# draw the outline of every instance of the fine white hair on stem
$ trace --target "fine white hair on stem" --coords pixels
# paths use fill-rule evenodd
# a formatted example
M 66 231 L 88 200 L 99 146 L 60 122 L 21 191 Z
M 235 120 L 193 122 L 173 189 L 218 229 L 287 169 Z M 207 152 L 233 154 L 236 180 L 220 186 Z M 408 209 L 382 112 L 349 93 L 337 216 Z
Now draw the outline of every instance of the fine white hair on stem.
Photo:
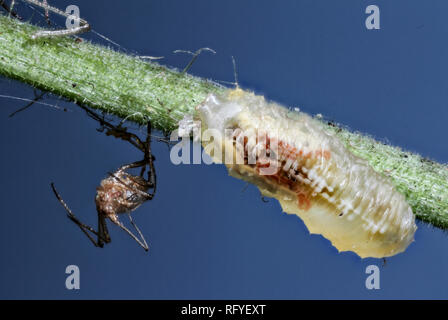
M 50 11 L 64 17 L 71 18 L 79 22 L 79 26 L 74 28 L 59 30 L 47 30 L 39 31 L 32 35 L 31 38 L 34 39 L 53 37 L 68 36 L 76 35 L 84 33 L 89 31 L 91 27 L 87 21 L 81 18 L 67 13 L 57 8 L 53 7 L 49 5 L 45 2 L 41 2 L 37 0 L 23 0 L 32 4 L 40 7 L 46 10 L 46 12 Z
M 141 55 L 137 56 L 139 58 L 145 60 L 145 59 L 150 60 L 160 60 L 165 58 L 162 56 L 158 57 L 152 56 L 139 56 Z
M 136 112 L 127 116 L 121 120 L 118 126 L 120 127 L 120 126 L 124 125 L 125 122 L 129 119 L 133 117 L 138 115 L 142 117 L 144 117 L 144 115 L 140 112 Z

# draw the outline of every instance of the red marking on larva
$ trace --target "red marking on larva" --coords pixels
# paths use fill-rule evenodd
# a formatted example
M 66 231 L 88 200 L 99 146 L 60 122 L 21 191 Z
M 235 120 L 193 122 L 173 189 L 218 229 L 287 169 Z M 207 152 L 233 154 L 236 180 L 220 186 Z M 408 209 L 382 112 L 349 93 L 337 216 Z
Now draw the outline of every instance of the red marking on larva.
M 299 208 L 305 211 L 308 211 L 312 206 L 310 198 L 307 193 L 298 193 L 297 196 L 298 200 L 298 204 Z
M 326 150 L 322 150 L 310 151 L 304 154 L 303 150 L 297 150 L 297 148 L 293 147 L 288 144 L 281 141 L 278 142 L 279 150 L 283 150 L 283 154 L 288 158 L 295 160 L 298 159 L 303 158 L 307 159 L 315 157 L 316 158 L 323 158 L 326 160 L 330 160 L 331 156 L 331 155 L 330 151 Z
M 326 160 L 329 160 L 331 157 L 331 153 L 327 150 L 319 150 L 315 151 L 315 156 L 318 157 L 322 157 Z
M 278 147 L 277 151 L 280 157 L 285 159 L 282 161 L 278 160 L 278 169 L 276 173 L 271 175 L 262 175 L 267 179 L 294 192 L 297 196 L 298 206 L 301 210 L 308 211 L 312 206 L 311 197 L 310 195 L 311 191 L 309 187 L 298 181 L 292 175 L 287 172 L 291 169 L 289 167 L 285 169 L 286 159 L 293 160 L 295 162 L 299 162 L 303 159 L 322 158 L 326 160 L 330 160 L 331 154 L 329 150 L 322 150 L 310 151 L 306 153 L 282 141 L 274 140 L 267 136 L 264 141 L 257 141 L 257 144 L 262 143 L 268 156 L 271 152 L 271 140 L 274 144 L 276 141 Z M 244 136 L 242 140 L 244 151 L 245 165 L 254 167 L 257 173 L 260 174 L 260 169 L 270 167 L 271 165 L 270 161 L 265 158 L 261 159 L 257 157 L 256 162 L 254 165 L 248 163 L 248 150 L 247 145 L 248 141 L 248 137 Z M 298 167 L 295 174 L 306 176 Z M 235 141 L 242 132 L 233 136 Z

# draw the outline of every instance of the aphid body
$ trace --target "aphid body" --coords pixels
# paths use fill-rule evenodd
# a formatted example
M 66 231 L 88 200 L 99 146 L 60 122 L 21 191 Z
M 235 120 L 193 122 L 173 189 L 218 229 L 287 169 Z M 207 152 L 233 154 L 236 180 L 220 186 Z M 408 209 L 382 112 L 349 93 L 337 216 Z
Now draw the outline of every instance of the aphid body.
M 135 209 L 148 200 L 147 191 L 151 186 L 143 177 L 131 175 L 122 170 L 119 170 L 110 176 L 102 180 L 100 185 L 97 189 L 95 200 L 97 211 L 111 219 L 116 220 L 118 214 L 133 212 Z
M 146 251 L 148 251 L 148 245 L 143 235 L 131 217 L 131 213 L 146 201 L 153 199 L 156 189 L 156 176 L 154 164 L 155 159 L 151 152 L 151 123 L 148 121 L 146 142 L 144 142 L 136 135 L 119 126 L 115 126 L 106 121 L 97 114 L 86 107 L 81 106 L 92 118 L 100 122 L 103 128 L 107 128 L 106 134 L 127 141 L 136 147 L 144 153 L 144 158 L 143 160 L 122 166 L 101 181 L 100 185 L 97 189 L 95 200 L 98 218 L 98 231 L 83 223 L 76 217 L 57 191 L 53 183 L 51 185 L 53 191 L 56 197 L 65 209 L 67 213 L 68 218 L 73 221 L 96 247 L 102 247 L 111 241 L 107 226 L 106 219 L 108 219 L 127 233 Z M 138 237 L 119 220 L 119 215 L 127 213 L 130 222 L 138 234 Z M 126 171 L 132 169 L 140 169 L 140 175 L 133 175 Z M 147 179 L 143 178 L 147 167 L 149 168 Z M 97 237 L 96 241 L 92 235 Z
M 375 172 L 368 163 L 349 152 L 337 137 L 325 131 L 318 121 L 303 113 L 289 110 L 275 103 L 268 102 L 261 96 L 235 89 L 219 96 L 211 94 L 197 109 L 203 131 L 211 129 L 222 133 L 222 139 L 213 140 L 214 147 L 210 152 L 210 142 L 203 142 L 205 149 L 217 163 L 226 157 L 234 159 L 239 150 L 243 150 L 244 162 L 224 161 L 231 175 L 243 179 L 256 185 L 264 196 L 276 198 L 286 213 L 298 215 L 304 222 L 311 233 L 321 234 L 326 238 L 340 251 L 353 251 L 361 257 L 388 257 L 404 251 L 413 240 L 416 229 L 414 214 L 402 195 L 396 190 L 387 177 Z M 261 173 L 269 165 L 275 165 L 278 169 L 268 174 Z M 234 134 L 227 133 L 230 128 Z M 251 156 L 256 161 L 250 162 Z

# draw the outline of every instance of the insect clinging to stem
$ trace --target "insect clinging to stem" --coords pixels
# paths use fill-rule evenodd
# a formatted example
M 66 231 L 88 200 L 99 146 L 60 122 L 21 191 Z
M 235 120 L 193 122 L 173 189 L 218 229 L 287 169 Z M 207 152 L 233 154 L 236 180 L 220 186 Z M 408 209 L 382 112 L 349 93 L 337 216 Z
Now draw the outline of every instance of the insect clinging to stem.
M 80 221 L 73 213 L 57 191 L 53 183 L 51 183 L 51 187 L 55 195 L 67 212 L 68 218 L 75 223 L 96 247 L 102 247 L 111 241 L 106 222 L 106 218 L 119 227 L 132 237 L 146 252 L 150 249 L 142 233 L 132 219 L 131 213 L 146 201 L 150 200 L 154 197 L 156 189 L 156 176 L 154 164 L 155 159 L 151 152 L 151 124 L 148 120 L 147 129 L 147 136 L 144 143 L 137 135 L 129 132 L 120 125 L 114 126 L 92 111 L 85 107 L 81 106 L 91 117 L 100 122 L 103 128 L 107 129 L 106 134 L 116 137 L 129 142 L 141 150 L 145 154 L 143 160 L 124 165 L 120 167 L 115 171 L 102 180 L 100 185 L 97 189 L 95 200 L 98 217 L 98 231 Z M 127 214 L 132 225 L 139 235 L 137 236 L 125 226 L 119 219 L 119 214 Z M 127 170 L 141 168 L 139 176 L 133 175 L 127 172 Z M 143 178 L 148 167 L 147 179 Z M 97 237 L 96 241 L 93 236 Z

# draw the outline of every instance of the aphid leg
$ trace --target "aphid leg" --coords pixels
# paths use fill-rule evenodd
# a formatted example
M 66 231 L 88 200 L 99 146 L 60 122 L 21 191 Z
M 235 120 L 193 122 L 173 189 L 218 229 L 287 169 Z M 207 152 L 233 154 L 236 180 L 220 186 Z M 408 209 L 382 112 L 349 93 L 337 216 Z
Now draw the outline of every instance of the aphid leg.
M 151 152 L 151 125 L 148 121 L 147 130 L 147 137 L 144 145 L 142 142 L 144 154 L 144 160 L 124 165 L 117 169 L 116 173 L 113 173 L 108 173 L 112 176 L 118 181 L 130 189 L 135 193 L 138 194 L 148 200 L 151 200 L 154 196 L 156 189 L 156 171 L 154 165 L 154 161 L 155 159 Z M 137 189 L 129 185 L 121 179 L 117 173 L 120 172 L 124 172 L 129 169 L 137 168 L 141 167 L 140 176 L 143 177 L 146 170 L 146 166 L 150 167 L 148 173 L 148 178 L 146 181 L 146 187 L 153 189 L 151 194 Z M 140 184 L 142 183 L 136 182 Z
M 147 130 L 147 136 L 145 145 L 146 147 L 145 159 L 148 161 L 149 170 L 148 175 L 148 182 L 152 189 L 153 189 L 152 195 L 153 197 L 156 191 L 157 180 L 156 171 L 154 165 L 154 161 L 155 159 L 151 151 L 151 130 L 152 130 L 150 121 L 148 121 Z M 143 178 L 143 175 L 144 171 L 143 170 L 141 175 Z
M 154 195 L 156 187 L 156 174 L 154 164 L 155 159 L 151 151 L 151 141 L 152 131 L 151 122 L 148 120 L 147 129 L 147 136 L 145 142 L 143 143 L 138 136 L 130 132 L 126 131 L 126 128 L 115 126 L 107 121 L 97 113 L 82 105 L 79 105 L 91 118 L 99 122 L 101 126 L 107 128 L 106 134 L 129 142 L 144 153 L 144 160 L 123 166 L 118 169 L 117 172 L 140 167 L 142 168 L 140 174 L 142 177 L 146 170 L 146 164 L 149 168 L 148 175 L 148 181 L 149 187 L 154 189 L 152 195 L 145 193 L 147 199 L 151 199 Z M 120 181 L 119 177 L 113 174 L 110 174 Z M 140 190 L 138 193 L 142 193 Z
M 143 177 L 144 177 L 144 173 L 146 172 L 146 166 L 142 166 L 140 173 L 140 176 Z
M 138 168 L 146 166 L 147 162 L 145 160 L 141 160 L 143 161 L 136 162 L 122 166 L 114 173 L 109 173 L 109 175 L 113 177 L 127 188 L 133 191 L 134 194 L 137 194 L 147 200 L 151 200 L 153 198 L 154 194 L 150 194 L 146 192 L 136 189 L 134 186 L 130 185 L 121 179 L 119 175 L 117 173 L 123 172 L 129 169 Z M 150 181 L 145 182 L 147 183 L 146 187 L 150 188 L 154 188 Z M 141 185 L 142 184 L 136 181 L 135 182 L 135 183 L 139 183 Z
M 100 213 L 98 213 L 98 229 L 97 242 L 99 246 L 99 247 L 103 247 L 104 243 L 110 243 L 111 241 L 111 239 L 108 231 L 107 224 L 105 218 L 105 216 Z
M 112 136 L 128 142 L 135 146 L 136 147 L 143 152 L 145 152 L 145 146 L 138 136 L 130 132 L 128 132 L 126 128 L 118 127 L 111 125 L 109 128 L 109 125 L 105 135 L 109 136 Z
M 47 7 L 45 10 L 45 19 L 48 25 L 51 26 L 51 22 L 49 18 L 49 11 Z M 48 4 L 47 0 L 42 0 L 42 2 L 44 6 L 48 6 Z
M 51 6 L 46 3 L 35 0 L 25 0 L 27 2 L 40 7 L 47 11 L 50 11 L 59 15 L 79 21 L 79 26 L 70 29 L 58 30 L 49 30 L 39 31 L 32 35 L 31 39 L 65 36 L 77 35 L 83 33 L 84 33 L 90 30 L 90 26 L 88 22 L 80 17 L 76 17 L 61 10 L 57 8 Z
M 16 115 L 16 114 L 21 112 L 24 111 L 29 108 L 35 103 L 42 99 L 46 93 L 47 92 L 42 92 L 42 93 L 38 95 L 36 91 L 34 92 L 35 98 L 26 105 L 23 107 L 13 112 L 9 115 L 10 118 Z
M 123 165 L 122 166 L 118 168 L 116 172 L 122 172 L 127 170 L 130 169 L 138 168 L 143 167 L 147 164 L 146 160 L 143 160 L 135 162 L 129 164 Z M 116 177 L 116 175 L 115 174 L 111 174 L 111 175 Z
M 78 104 L 92 119 L 96 120 L 100 124 L 102 128 L 107 128 L 106 135 L 121 139 L 130 143 L 143 152 L 145 152 L 145 145 L 138 136 L 132 133 L 127 131 L 127 129 L 119 126 L 116 126 L 105 120 L 103 116 L 101 116 L 95 112 L 84 106 L 80 104 Z
M 14 4 L 14 0 L 11 2 L 11 6 L 8 6 L 5 2 L 5 0 L 0 0 L 0 6 L 11 16 L 17 19 L 22 20 L 22 18 L 13 10 Z
M 67 215 L 70 220 L 75 223 L 88 238 L 96 247 L 103 247 L 103 241 L 107 243 L 108 242 L 110 242 L 97 232 L 91 227 L 80 222 L 59 194 L 56 189 L 53 182 L 52 184 L 51 182 L 51 187 L 56 197 L 65 209 L 67 211 Z M 97 236 L 102 241 L 95 241 L 89 232 L 90 232 Z
M 204 51 L 206 51 L 216 54 L 216 53 L 213 49 L 207 48 L 201 48 L 194 52 L 193 52 L 185 50 L 175 50 L 174 53 L 185 53 L 189 54 L 193 56 L 189 63 L 188 64 L 184 69 L 181 73 L 185 73 L 189 71 L 189 70 L 197 59 L 200 54 Z
M 141 234 L 137 227 L 137 229 L 139 233 L 143 240 L 143 242 L 137 237 L 127 228 L 115 217 L 110 219 L 113 223 L 119 227 L 132 237 L 146 252 L 147 250 L 148 252 L 149 248 L 144 238 Z M 133 224 L 134 226 L 136 225 L 134 224 Z M 132 218 L 131 221 L 132 223 Z
M 134 222 L 132 218 L 131 213 L 129 213 L 128 216 L 130 221 L 132 225 L 138 233 L 144 244 L 145 248 L 148 248 L 148 245 L 142 233 L 138 227 Z

